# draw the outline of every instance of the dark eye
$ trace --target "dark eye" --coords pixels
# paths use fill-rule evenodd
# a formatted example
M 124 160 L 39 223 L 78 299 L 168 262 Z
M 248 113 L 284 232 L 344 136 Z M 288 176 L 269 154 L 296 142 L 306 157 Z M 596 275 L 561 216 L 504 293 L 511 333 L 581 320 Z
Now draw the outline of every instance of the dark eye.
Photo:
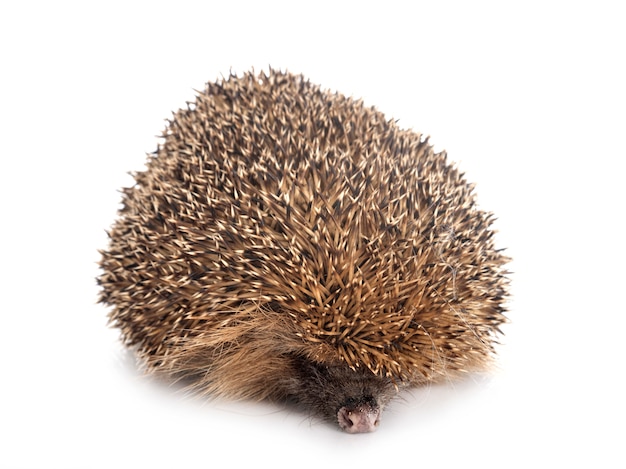
M 371 408 L 373 408 L 377 407 L 377 403 L 375 398 L 372 396 L 365 396 L 362 402 L 367 405 Z
M 351 397 L 347 398 L 346 398 L 344 402 L 344 406 L 347 407 L 352 408 L 356 406 L 357 402 L 358 401 L 354 398 Z

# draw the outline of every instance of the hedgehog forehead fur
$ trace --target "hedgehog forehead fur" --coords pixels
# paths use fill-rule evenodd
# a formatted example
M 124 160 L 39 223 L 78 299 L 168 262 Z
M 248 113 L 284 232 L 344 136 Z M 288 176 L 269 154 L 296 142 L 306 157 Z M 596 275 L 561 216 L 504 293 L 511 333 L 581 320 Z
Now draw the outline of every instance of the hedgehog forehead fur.
M 110 247 L 102 253 L 101 300 L 112 306 L 111 320 L 151 367 L 191 376 L 201 368 L 205 387 L 212 392 L 266 397 L 260 383 L 279 372 L 284 356 L 299 356 L 318 364 L 345 366 L 398 382 L 416 383 L 483 368 L 489 361 L 500 325 L 505 321 L 503 303 L 507 295 L 506 258 L 493 244 L 492 215 L 476 208 L 472 186 L 421 134 L 402 129 L 378 111 L 352 99 L 325 91 L 300 76 L 274 71 L 233 76 L 207 86 L 186 109 L 178 110 L 169 122 L 158 150 L 148 159 L 146 171 L 135 174 L 136 184 L 125 190 L 119 218 L 110 231 Z

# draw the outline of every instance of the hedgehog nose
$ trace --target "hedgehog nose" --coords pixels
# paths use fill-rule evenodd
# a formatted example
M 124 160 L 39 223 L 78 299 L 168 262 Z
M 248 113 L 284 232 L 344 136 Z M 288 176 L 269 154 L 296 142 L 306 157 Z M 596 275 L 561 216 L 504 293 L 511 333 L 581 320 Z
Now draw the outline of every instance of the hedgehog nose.
M 340 408 L 338 412 L 338 418 L 339 426 L 345 431 L 349 433 L 361 433 L 372 432 L 378 427 L 380 411 L 378 408 L 372 408 L 366 405 L 360 405 L 354 408 L 350 408 L 345 406 Z

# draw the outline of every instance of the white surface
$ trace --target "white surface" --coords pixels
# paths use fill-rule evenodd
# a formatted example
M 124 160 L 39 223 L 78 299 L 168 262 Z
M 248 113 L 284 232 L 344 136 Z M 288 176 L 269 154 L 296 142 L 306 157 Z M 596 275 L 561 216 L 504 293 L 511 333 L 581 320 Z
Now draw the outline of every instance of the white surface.
M 626 81 L 624 12 L 618 2 L 435 2 L 418 6 L 395 2 L 315 2 L 303 7 L 297 2 L 218 2 L 72 2 L 4 2 L 0 8 L 0 77 L 1 313 L 0 468 L 108 467 L 264 467 L 266 461 L 276 467 L 389 467 L 397 463 L 418 467 L 624 467 L 624 349 L 624 194 Z M 96 303 L 97 249 L 106 247 L 105 231 L 115 218 L 120 188 L 132 182 L 126 171 L 142 169 L 146 153 L 154 150 L 166 117 L 195 96 L 192 90 L 229 72 L 269 66 L 305 73 L 316 83 L 365 100 L 406 126 L 427 134 L 476 182 L 480 205 L 498 214 L 499 242 L 514 258 L 513 296 L 498 372 L 474 382 L 419 390 L 392 405 L 376 434 L 351 436 L 294 412 L 265 405 L 203 402 L 139 376 L 113 331 L 105 326 L 106 309 Z

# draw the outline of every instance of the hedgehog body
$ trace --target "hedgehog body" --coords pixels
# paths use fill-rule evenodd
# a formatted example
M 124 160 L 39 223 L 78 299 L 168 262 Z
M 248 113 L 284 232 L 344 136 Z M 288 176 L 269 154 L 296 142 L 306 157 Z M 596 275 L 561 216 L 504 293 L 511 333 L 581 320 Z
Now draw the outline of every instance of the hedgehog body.
M 296 400 L 353 433 L 375 429 L 382 408 L 402 387 L 417 385 L 485 368 L 489 363 L 501 324 L 505 321 L 503 304 L 507 294 L 506 257 L 494 247 L 491 215 L 476 208 L 472 187 L 448 161 L 445 153 L 435 153 L 425 137 L 404 129 L 361 102 L 325 91 L 299 76 L 271 70 L 267 73 L 234 76 L 208 85 L 187 108 L 177 111 L 169 122 L 157 151 L 149 158 L 146 170 L 135 175 L 136 185 L 124 190 L 119 217 L 111 229 L 109 248 L 102 252 L 101 301 L 111 306 L 110 319 L 150 369 L 190 381 L 209 394 L 243 398 Z

